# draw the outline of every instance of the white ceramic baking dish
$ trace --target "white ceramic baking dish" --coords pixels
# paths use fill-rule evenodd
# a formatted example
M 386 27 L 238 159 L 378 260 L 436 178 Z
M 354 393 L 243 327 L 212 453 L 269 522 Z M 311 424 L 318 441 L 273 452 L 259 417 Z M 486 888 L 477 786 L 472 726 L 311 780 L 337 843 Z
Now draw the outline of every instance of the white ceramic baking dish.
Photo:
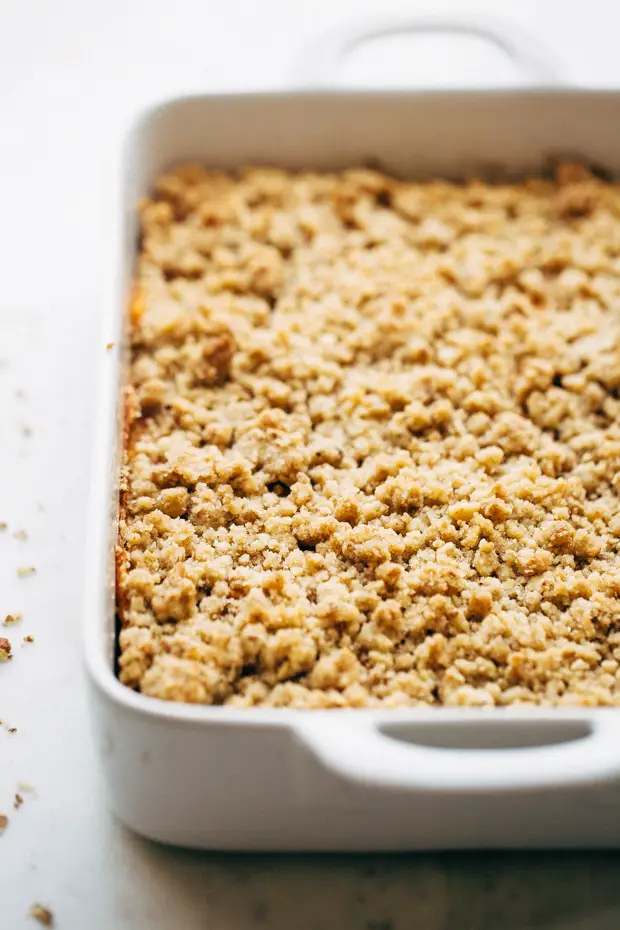
M 112 200 L 112 259 L 107 271 L 109 288 L 103 308 L 105 358 L 94 463 L 96 471 L 85 604 L 86 656 L 95 712 L 96 737 L 114 811 L 132 829 L 163 842 L 213 849 L 384 850 L 472 847 L 620 846 L 620 710 L 451 710 L 305 711 L 186 706 L 145 697 L 121 685 L 115 677 L 114 544 L 116 535 L 125 313 L 136 249 L 136 203 L 162 169 L 187 158 L 230 169 L 248 162 L 327 169 L 377 162 L 389 171 L 408 176 L 459 176 L 497 164 L 511 173 L 539 170 L 549 155 L 569 152 L 620 174 L 620 93 L 554 88 L 552 69 L 530 41 L 495 23 L 432 21 L 377 25 L 335 33 L 304 59 L 296 81 L 329 86 L 340 55 L 362 38 L 387 32 L 446 29 L 490 38 L 523 66 L 530 89 L 491 91 L 365 93 L 304 90 L 283 93 L 193 97 L 170 101 L 143 114 L 127 138 Z

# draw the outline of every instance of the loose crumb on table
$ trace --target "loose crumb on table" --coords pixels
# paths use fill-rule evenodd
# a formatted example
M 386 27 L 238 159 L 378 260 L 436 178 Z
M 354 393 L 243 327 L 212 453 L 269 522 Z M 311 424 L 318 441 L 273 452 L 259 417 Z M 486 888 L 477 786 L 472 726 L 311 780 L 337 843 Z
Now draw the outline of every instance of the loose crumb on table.
M 26 577 L 32 575 L 36 573 L 36 568 L 33 566 L 21 566 L 17 568 L 17 573 L 19 577 Z
M 40 904 L 34 904 L 30 911 L 30 915 L 42 925 L 46 927 L 54 927 L 54 916 L 52 911 Z
M 362 169 L 333 174 L 297 174 L 252 167 L 234 176 L 189 165 L 161 178 L 141 209 L 142 237 L 135 293 L 131 303 L 132 357 L 118 563 L 121 681 L 149 695 L 176 701 L 252 706 L 341 707 L 433 705 L 619 705 L 620 699 L 620 185 L 603 182 L 579 165 L 560 165 L 554 177 L 500 185 L 407 182 Z
M 8 626 L 16 624 L 22 621 L 22 613 L 15 613 L 13 614 L 7 614 L 3 622 L 3 626 Z

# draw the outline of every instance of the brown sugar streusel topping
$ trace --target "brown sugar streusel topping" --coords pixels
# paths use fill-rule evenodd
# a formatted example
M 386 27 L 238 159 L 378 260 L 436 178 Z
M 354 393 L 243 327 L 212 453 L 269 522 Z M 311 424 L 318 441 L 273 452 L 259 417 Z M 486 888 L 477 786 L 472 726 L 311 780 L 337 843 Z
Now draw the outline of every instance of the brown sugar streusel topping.
M 533 179 L 514 185 L 410 183 L 362 169 L 338 174 L 293 174 L 253 167 L 233 176 L 189 165 L 161 178 L 141 209 L 142 236 L 135 294 L 131 305 L 132 357 L 128 436 L 119 547 L 120 677 L 125 684 L 159 698 L 200 703 L 305 707 L 528 704 L 620 705 L 620 186 L 602 182 L 580 166 L 562 165 L 552 180 Z

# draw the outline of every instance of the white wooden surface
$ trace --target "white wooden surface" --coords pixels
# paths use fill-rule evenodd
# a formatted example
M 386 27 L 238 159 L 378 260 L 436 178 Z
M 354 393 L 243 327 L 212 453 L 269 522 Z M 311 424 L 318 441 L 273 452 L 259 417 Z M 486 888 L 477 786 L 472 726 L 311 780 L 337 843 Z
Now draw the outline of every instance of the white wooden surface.
M 107 814 L 90 741 L 85 694 L 77 650 L 95 355 L 105 350 L 96 339 L 97 278 L 103 180 L 122 127 L 141 104 L 178 91 L 282 87 L 301 44 L 322 28 L 361 13 L 463 9 L 464 2 L 353 0 L 90 0 L 0 0 L 0 518 L 10 525 L 0 536 L 0 613 L 23 612 L 22 626 L 10 630 L 16 657 L 0 668 L 0 809 L 11 821 L 0 841 L 0 928 L 14 930 L 35 926 L 27 914 L 34 901 L 51 907 L 59 930 L 212 930 L 239 930 L 261 926 L 276 930 L 448 930 L 532 930 L 616 930 L 620 923 L 620 856 L 438 856 L 360 859 L 203 856 L 158 848 L 127 834 Z M 620 86 L 620 5 L 614 0 L 521 0 L 511 14 L 551 46 L 571 82 Z M 511 81 L 515 72 L 495 51 L 453 40 L 415 42 L 399 39 L 385 46 L 368 46 L 343 68 L 343 80 L 371 85 Z M 11 802 L 20 782 L 33 784 L 20 810 Z M 499 11 L 497 2 L 476 0 L 474 9 Z M 19 565 L 36 565 L 34 577 L 18 578 Z M 26 633 L 35 636 L 34 644 L 19 645 Z M 11 534 L 25 528 L 27 542 Z

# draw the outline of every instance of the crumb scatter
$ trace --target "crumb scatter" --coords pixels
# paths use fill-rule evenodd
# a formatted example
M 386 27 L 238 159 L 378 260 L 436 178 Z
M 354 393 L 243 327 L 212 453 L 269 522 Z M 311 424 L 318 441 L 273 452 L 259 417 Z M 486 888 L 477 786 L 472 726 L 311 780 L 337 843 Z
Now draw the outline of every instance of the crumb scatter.
M 319 175 L 248 167 L 234 176 L 187 165 L 159 179 L 152 197 L 141 202 L 141 248 L 130 312 L 132 351 L 118 559 L 121 681 L 165 700 L 238 706 L 353 707 L 620 704 L 620 185 L 603 182 L 581 167 L 561 165 L 553 178 L 502 184 L 401 181 L 366 169 Z

